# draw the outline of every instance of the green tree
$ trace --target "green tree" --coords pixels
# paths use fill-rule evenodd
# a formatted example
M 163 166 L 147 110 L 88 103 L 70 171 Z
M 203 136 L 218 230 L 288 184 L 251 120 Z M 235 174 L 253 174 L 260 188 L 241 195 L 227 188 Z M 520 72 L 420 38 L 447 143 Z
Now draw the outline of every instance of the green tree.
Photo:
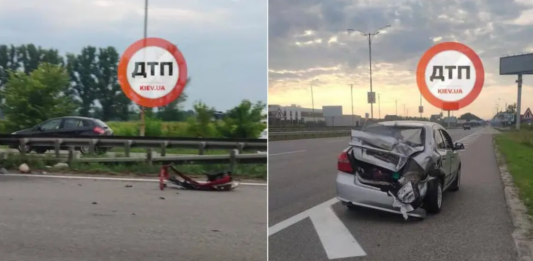
M 97 80 L 96 88 L 95 89 L 96 97 L 100 104 L 102 109 L 102 114 L 100 117 L 102 120 L 107 121 L 112 119 L 127 120 L 129 115 L 126 113 L 131 103 L 131 102 L 124 94 L 118 82 L 117 70 L 119 59 L 119 55 L 117 51 L 114 47 L 109 47 L 105 48 L 99 48 L 97 56 L 97 68 L 94 73 Z
M 514 104 L 508 105 L 506 109 L 506 112 L 509 113 L 515 114 L 517 109 L 517 105 L 515 102 Z
M 67 68 L 72 84 L 70 90 L 75 97 L 79 106 L 78 110 L 78 114 L 82 116 L 89 116 L 94 107 L 94 102 L 96 98 L 96 89 L 97 81 L 94 75 L 97 69 L 96 58 L 96 48 L 91 46 L 83 48 L 81 54 L 77 55 L 73 54 L 67 54 Z
M 41 122 L 50 118 L 68 115 L 75 109 L 75 105 L 72 101 L 72 97 L 64 94 L 70 83 L 68 73 L 62 66 L 45 63 L 41 63 L 39 67 L 28 75 L 23 72 L 11 72 L 8 79 L 5 87 L 1 94 L 5 98 L 5 102 L 1 107 L 8 116 L 10 127 L 18 129 L 31 127 Z
M 204 103 L 198 100 L 193 106 L 195 113 L 195 115 L 191 117 L 187 120 L 188 124 L 188 131 L 192 136 L 197 137 L 213 137 L 215 132 L 213 125 L 211 124 L 213 119 L 215 108 L 209 107 Z
M 176 99 L 167 105 L 163 107 L 158 108 L 157 117 L 158 118 L 164 121 L 182 121 L 187 118 L 182 105 L 187 99 L 187 96 L 183 91 L 182 94 Z M 187 87 L 191 80 L 192 79 L 188 78 L 187 81 L 185 88 Z
M 226 113 L 221 123 L 217 123 L 216 128 L 223 137 L 230 138 L 257 138 L 265 126 L 261 121 L 267 118 L 262 112 L 266 107 L 265 103 L 259 102 L 255 104 L 247 100 L 243 100 L 240 104 Z
M 44 62 L 52 64 L 60 65 L 64 64 L 63 58 L 59 54 L 58 50 L 52 49 L 45 49 L 38 47 L 33 44 L 29 44 L 25 45 L 22 45 L 16 48 L 17 57 L 17 61 L 27 75 L 37 69 L 40 64 Z

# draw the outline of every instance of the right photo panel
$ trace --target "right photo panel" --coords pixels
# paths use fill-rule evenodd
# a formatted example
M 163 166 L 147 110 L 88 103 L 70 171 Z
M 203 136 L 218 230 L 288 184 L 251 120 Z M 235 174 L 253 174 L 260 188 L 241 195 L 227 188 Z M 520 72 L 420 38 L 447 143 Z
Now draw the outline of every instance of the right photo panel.
M 269 261 L 375 260 L 405 260 L 416 261 L 439 260 L 527 260 L 531 258 L 533 198 L 533 114 L 530 108 L 533 104 L 533 1 L 476 1 L 472 0 L 444 1 L 315 1 L 307 0 L 293 1 L 269 0 L 268 170 L 269 180 L 268 192 Z

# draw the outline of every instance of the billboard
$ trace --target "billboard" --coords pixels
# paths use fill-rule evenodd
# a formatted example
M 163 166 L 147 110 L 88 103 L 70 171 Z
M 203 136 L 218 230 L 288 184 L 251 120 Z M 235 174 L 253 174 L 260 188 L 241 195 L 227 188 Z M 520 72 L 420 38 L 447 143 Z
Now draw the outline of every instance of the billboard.
M 324 117 L 333 117 L 342 116 L 342 106 L 323 106 L 322 108 L 322 112 Z
M 533 53 L 531 54 L 525 54 L 512 56 L 500 57 L 500 75 L 506 75 L 529 74 L 533 74 Z

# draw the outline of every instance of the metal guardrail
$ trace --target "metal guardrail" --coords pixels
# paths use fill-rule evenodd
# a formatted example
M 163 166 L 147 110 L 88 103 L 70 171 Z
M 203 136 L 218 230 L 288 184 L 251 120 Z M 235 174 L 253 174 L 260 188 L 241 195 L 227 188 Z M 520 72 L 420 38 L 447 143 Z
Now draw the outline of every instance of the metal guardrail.
M 161 139 L 155 140 L 145 137 L 130 137 L 130 139 L 125 139 L 125 137 L 105 137 L 99 136 L 82 138 L 35 137 L 23 137 L 16 135 L 0 135 L 0 145 L 43 147 L 53 148 L 55 158 L 60 159 L 61 162 L 104 163 L 122 163 L 145 162 L 149 164 L 156 163 L 187 163 L 189 164 L 197 162 L 202 164 L 225 163 L 232 165 L 239 163 L 247 164 L 252 163 L 267 163 L 267 154 L 240 154 L 244 151 L 267 151 L 267 140 L 251 140 L 247 142 L 223 141 L 181 140 L 177 138 L 166 140 Z M 90 154 L 94 154 L 97 147 L 119 147 L 123 148 L 125 157 L 111 158 L 102 157 L 86 158 L 79 158 L 75 156 L 75 147 L 89 147 Z M 198 155 L 165 156 L 167 148 L 193 148 L 198 149 Z M 130 152 L 131 148 L 147 148 L 146 157 L 130 157 Z M 205 151 L 209 149 L 228 149 L 231 153 L 224 155 L 204 155 Z M 62 159 L 60 151 L 66 149 L 69 151 L 66 159 Z M 153 153 L 154 148 L 160 148 L 160 157 L 154 157 Z M 25 157 L 26 153 L 21 150 L 21 156 Z M 3 157 L 8 157 L 5 153 Z

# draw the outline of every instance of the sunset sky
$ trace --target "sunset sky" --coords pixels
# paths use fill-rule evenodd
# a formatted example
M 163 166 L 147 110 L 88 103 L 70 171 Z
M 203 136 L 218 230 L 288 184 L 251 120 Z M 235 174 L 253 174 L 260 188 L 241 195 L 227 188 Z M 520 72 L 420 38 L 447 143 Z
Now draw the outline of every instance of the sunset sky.
M 457 116 L 469 112 L 486 119 L 491 118 L 496 110 L 496 103 L 502 109 L 506 103 L 511 104 L 516 102 L 517 97 L 516 76 L 499 76 L 499 57 L 507 55 L 533 52 L 533 0 L 516 1 L 496 0 L 419 1 L 361 0 L 350 1 L 332 0 L 327 1 L 313 0 L 269 0 L 269 104 L 289 105 L 294 103 L 311 109 L 310 83 L 315 79 L 319 79 L 313 87 L 315 108 L 320 108 L 324 105 L 342 105 L 344 114 L 351 114 L 350 84 L 354 84 L 354 114 L 363 115 L 370 112 L 370 105 L 366 103 L 366 94 L 369 89 L 369 78 L 368 43 L 366 38 L 357 33 L 349 34 L 345 30 L 349 28 L 369 32 L 389 24 L 392 26 L 373 38 L 372 50 L 373 62 L 373 89 L 381 98 L 381 118 L 388 114 L 396 114 L 396 99 L 398 115 L 404 115 L 404 103 L 410 116 L 418 115 L 419 95 L 415 75 L 418 62 L 423 53 L 438 42 L 457 41 L 467 45 L 479 54 L 485 69 L 485 85 L 477 100 L 462 110 L 453 113 Z M 522 93 L 522 114 L 529 106 L 533 107 L 533 77 L 525 75 Z M 423 100 L 425 118 L 441 111 Z M 378 104 L 374 108 L 374 117 L 378 117 Z

